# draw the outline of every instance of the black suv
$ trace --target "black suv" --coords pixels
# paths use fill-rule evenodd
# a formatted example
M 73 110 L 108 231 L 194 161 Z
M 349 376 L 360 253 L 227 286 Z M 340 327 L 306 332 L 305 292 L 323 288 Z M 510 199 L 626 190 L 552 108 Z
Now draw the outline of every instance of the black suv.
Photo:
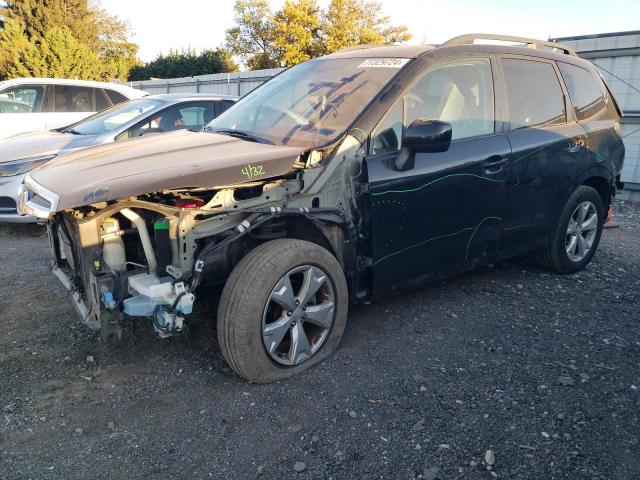
M 379 291 L 439 278 L 533 251 L 547 268 L 563 274 L 582 270 L 595 253 L 624 157 L 617 104 L 595 67 L 561 44 L 519 38 L 479 35 L 458 37 L 438 47 L 418 46 L 356 48 L 302 63 L 271 79 L 208 125 L 207 132 L 186 132 L 131 140 L 118 146 L 97 147 L 49 163 L 27 176 L 20 199 L 22 212 L 48 218 L 55 261 L 54 272 L 73 293 L 74 303 L 86 323 L 102 330 L 105 339 L 119 339 L 127 317 L 148 316 L 162 337 L 182 332 L 197 298 L 221 294 L 216 327 L 222 353 L 235 372 L 257 383 L 276 380 L 308 368 L 336 350 L 344 331 L 349 300 L 364 299 Z M 523 46 L 477 45 L 476 39 L 506 40 Z M 70 186 L 68 178 L 87 179 Z

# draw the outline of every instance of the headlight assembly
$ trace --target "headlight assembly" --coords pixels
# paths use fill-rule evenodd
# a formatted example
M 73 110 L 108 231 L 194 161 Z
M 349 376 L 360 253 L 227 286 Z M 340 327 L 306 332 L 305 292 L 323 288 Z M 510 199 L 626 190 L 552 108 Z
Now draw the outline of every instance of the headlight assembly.
M 18 175 L 26 173 L 39 166 L 54 158 L 57 155 L 50 155 L 30 157 L 7 162 L 0 163 L 0 177 L 6 177 Z

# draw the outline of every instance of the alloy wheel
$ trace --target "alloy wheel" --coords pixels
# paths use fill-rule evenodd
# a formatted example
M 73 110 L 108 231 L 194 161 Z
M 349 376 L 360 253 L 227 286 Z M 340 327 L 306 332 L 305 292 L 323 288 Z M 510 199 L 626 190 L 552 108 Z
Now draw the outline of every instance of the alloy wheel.
M 335 296 L 333 286 L 327 274 L 318 266 L 304 265 L 295 268 L 284 275 L 276 284 L 267 300 L 262 319 L 262 336 L 264 347 L 272 359 L 282 365 L 293 366 L 301 364 L 313 356 L 322 346 L 332 328 L 335 317 Z
M 565 244 L 566 252 L 570 260 L 574 262 L 579 262 L 583 260 L 591 250 L 595 239 L 598 227 L 598 214 L 595 205 L 589 201 L 584 201 L 577 206 L 570 218 L 566 233 Z

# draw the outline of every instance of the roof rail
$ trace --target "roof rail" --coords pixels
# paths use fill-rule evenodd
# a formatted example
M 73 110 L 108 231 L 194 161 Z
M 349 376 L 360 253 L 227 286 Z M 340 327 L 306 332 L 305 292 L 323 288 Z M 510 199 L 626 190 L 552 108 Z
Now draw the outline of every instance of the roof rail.
M 477 33 L 475 34 L 466 34 L 450 39 L 441 45 L 446 46 L 473 44 L 475 40 L 486 40 L 501 41 L 525 44 L 527 48 L 542 50 L 546 47 L 549 48 L 562 51 L 566 54 L 572 56 L 577 56 L 576 52 L 571 48 L 563 44 L 555 42 L 538 40 L 522 37 L 502 35 L 486 34 Z

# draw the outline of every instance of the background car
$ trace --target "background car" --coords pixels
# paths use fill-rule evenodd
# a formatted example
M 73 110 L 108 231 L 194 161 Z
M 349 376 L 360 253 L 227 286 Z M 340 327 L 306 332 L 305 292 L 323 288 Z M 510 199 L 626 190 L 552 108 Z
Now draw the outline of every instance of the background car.
M 44 132 L 35 132 L 18 135 L 0 141 L 0 221 L 9 222 L 34 222 L 35 218 L 19 216 L 16 211 L 18 190 L 25 174 L 29 171 L 56 157 L 79 149 L 151 134 L 155 134 L 183 129 L 200 130 L 209 122 L 236 102 L 238 97 L 207 94 L 169 94 L 139 98 L 110 108 L 65 128 Z
M 63 79 L 24 78 L 0 82 L 0 139 L 28 131 L 49 130 L 62 127 L 78 121 L 94 113 L 131 99 L 140 98 L 149 94 L 145 92 L 119 84 Z

